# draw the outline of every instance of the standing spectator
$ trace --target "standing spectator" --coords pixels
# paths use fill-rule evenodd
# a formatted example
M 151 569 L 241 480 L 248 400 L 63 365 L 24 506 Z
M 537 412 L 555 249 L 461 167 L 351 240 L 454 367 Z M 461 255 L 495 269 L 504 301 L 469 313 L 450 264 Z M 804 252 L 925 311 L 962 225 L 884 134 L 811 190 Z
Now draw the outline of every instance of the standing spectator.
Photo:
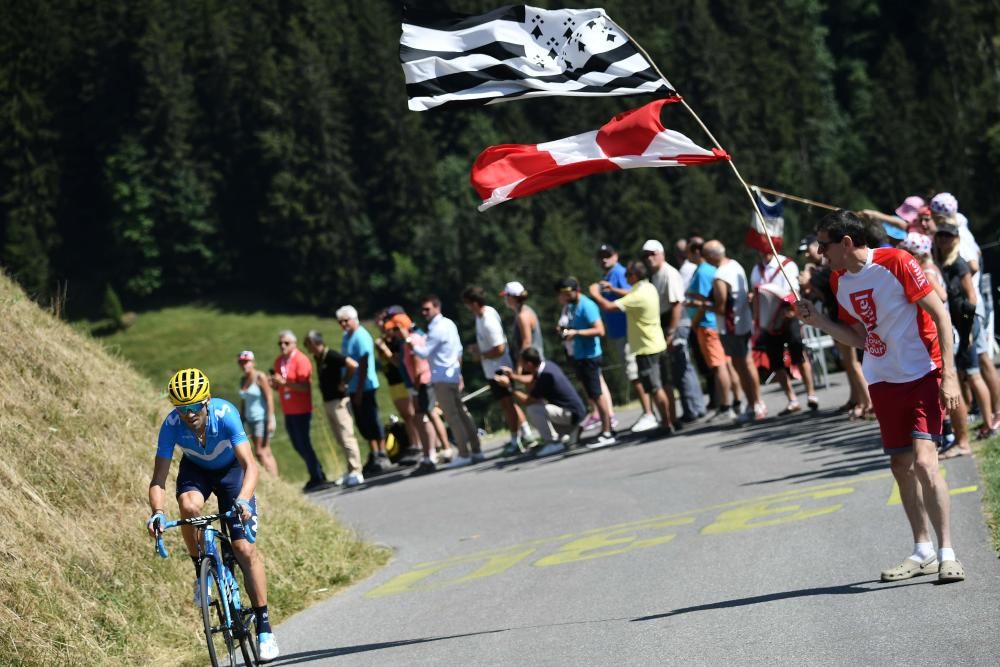
M 696 266 L 686 295 L 691 306 L 688 311 L 698 344 L 706 364 L 713 374 L 713 386 L 718 409 L 712 420 L 736 420 L 736 415 L 730 402 L 732 384 L 725 352 L 722 345 L 712 299 L 713 282 L 717 268 L 703 259 L 703 244 L 689 242 L 688 249 L 690 259 Z
M 412 461 L 413 454 L 419 456 L 421 451 L 419 444 L 419 426 L 412 395 L 413 384 L 405 366 L 402 339 L 395 336 L 386 335 L 385 325 L 396 315 L 404 312 L 400 306 L 391 306 L 390 308 L 379 312 L 373 320 L 382 333 L 374 342 L 375 349 L 380 362 L 379 366 L 384 375 L 389 386 L 390 397 L 401 419 L 407 435 L 408 449 L 402 453 L 402 458 Z
M 709 400 L 705 408 L 709 410 L 717 410 L 718 404 L 715 398 L 714 375 L 704 360 L 695 328 L 691 326 L 690 308 L 684 308 L 681 327 L 686 326 L 689 332 L 688 337 L 688 357 L 694 364 L 698 373 L 704 379 Z M 700 253 L 701 249 L 704 244 L 704 239 L 699 236 L 693 236 L 682 243 L 685 249 L 684 259 L 678 270 L 684 283 L 684 291 L 686 296 L 695 272 L 701 262 Z M 697 263 L 692 260 L 697 259 Z
M 347 473 L 334 483 L 348 487 L 352 487 L 364 482 L 359 446 L 355 434 L 355 423 L 349 408 L 350 401 L 347 391 L 347 386 L 357 372 L 359 366 L 356 361 L 328 347 L 319 331 L 309 330 L 304 341 L 306 347 L 315 358 L 319 384 L 326 414 L 336 440 L 343 451 L 347 465 Z
M 629 344 L 635 354 L 640 378 L 662 417 L 661 427 L 669 433 L 673 431 L 668 400 L 664 387 L 664 380 L 669 368 L 665 355 L 667 347 L 660 321 L 659 299 L 657 289 L 647 280 L 648 270 L 642 261 L 633 261 L 627 267 L 627 278 L 632 287 L 628 294 L 613 302 L 606 299 L 600 294 L 600 286 L 596 283 L 591 285 L 589 289 L 591 295 L 601 309 L 606 311 L 616 308 L 626 312 Z
M 797 304 L 803 320 L 824 330 L 841 341 L 866 351 L 863 366 L 880 426 L 884 452 L 890 456 L 890 464 L 914 539 L 914 551 L 899 565 L 881 572 L 882 581 L 893 581 L 938 572 L 939 582 L 962 581 L 966 576 L 950 541 L 950 493 L 940 470 L 934 441 L 942 438 L 943 409 L 953 409 L 957 405 L 959 390 L 952 358 L 952 330 L 948 313 L 914 259 L 898 249 L 869 249 L 863 224 L 855 214 L 841 209 L 824 217 L 817 228 L 820 246 L 834 272 L 833 286 L 841 313 L 841 323 L 834 323 L 803 301 Z M 939 550 L 935 552 L 927 524 L 931 524 L 937 534 Z
M 683 305 L 687 284 L 681 273 L 666 261 L 663 246 L 657 239 L 646 240 L 642 248 L 642 256 L 650 273 L 650 282 L 659 290 L 661 323 L 667 343 L 670 366 L 670 375 L 677 384 L 684 410 L 682 421 L 691 422 L 705 415 L 704 396 L 688 351 L 688 342 L 691 330 L 691 320 Z M 673 409 L 673 398 L 672 389 L 668 388 L 668 398 Z
M 491 306 L 487 305 L 485 291 L 478 287 L 469 287 L 464 292 L 462 297 L 464 305 L 475 317 L 476 344 L 469 346 L 469 352 L 480 362 L 491 392 L 500 405 L 511 437 L 507 447 L 507 452 L 520 451 L 520 439 L 526 435 L 530 440 L 530 429 L 521 410 L 515 404 L 510 387 L 497 382 L 495 376 L 501 367 L 513 367 L 513 363 L 509 350 L 501 319 L 497 311 Z
M 440 406 L 453 433 L 459 453 L 449 464 L 448 468 L 457 468 L 485 460 L 475 423 L 461 399 L 461 365 L 462 345 L 455 322 L 441 314 L 441 301 L 436 295 L 429 295 L 421 302 L 421 313 L 428 322 L 428 335 L 423 344 L 413 338 L 409 343 L 416 355 L 428 360 L 431 368 L 431 383 L 436 401 Z
M 278 467 L 270 445 L 276 426 L 272 390 L 266 375 L 255 368 L 255 357 L 253 351 L 245 350 L 238 355 L 238 363 L 243 373 L 240 388 L 240 414 L 253 440 L 255 454 L 267 473 L 274 477 L 278 477 Z
M 385 448 L 385 436 L 378 409 L 376 394 L 379 384 L 376 369 L 374 342 L 372 336 L 360 323 L 357 310 L 352 305 L 345 305 L 336 310 L 336 317 L 344 332 L 342 343 L 342 353 L 357 362 L 358 370 L 350 378 L 347 387 L 356 426 L 364 439 L 369 443 L 371 457 L 370 463 L 372 472 L 381 472 L 391 468 L 391 463 Z
M 724 351 L 730 359 L 730 370 L 737 373 L 747 401 L 747 410 L 736 418 L 740 424 L 767 418 L 767 409 L 761 398 L 759 379 L 753 360 L 749 342 L 752 328 L 752 314 L 749 303 L 749 286 L 745 270 L 737 261 L 726 256 L 726 250 L 721 242 L 714 240 L 703 245 L 703 253 L 706 261 L 717 268 L 713 282 L 713 299 Z
M 789 402 L 779 414 L 783 415 L 798 412 L 801 408 L 784 363 L 784 350 L 787 345 L 792 364 L 799 366 L 807 395 L 809 410 L 817 410 L 819 405 L 815 390 L 811 364 L 806 354 L 802 340 L 800 322 L 790 313 L 790 303 L 799 290 L 797 265 L 789 258 L 768 252 L 761 254 L 761 261 L 755 265 L 751 273 L 751 286 L 754 291 L 754 301 L 755 321 L 759 329 L 759 342 L 766 350 L 770 369 L 776 376 Z
M 510 351 L 515 370 L 519 362 L 520 352 L 531 347 L 537 350 L 544 360 L 544 342 L 541 330 L 540 321 L 535 310 L 526 303 L 529 295 L 523 284 L 517 281 L 509 281 L 499 295 L 505 298 L 505 303 L 515 316 L 510 338 Z
M 651 429 L 658 425 L 652 411 L 651 400 L 640 382 L 635 357 L 628 345 L 627 338 L 627 321 L 625 313 L 616 309 L 612 311 L 607 311 L 603 314 L 606 331 L 606 341 L 615 354 L 615 362 L 622 364 L 624 376 L 632 386 L 638 398 L 642 411 L 638 424 Z M 628 293 L 631 288 L 627 280 L 625 267 L 619 262 L 619 254 L 612 246 L 605 244 L 598 249 L 597 257 L 604 273 L 600 283 L 602 297 L 609 301 L 614 301 Z M 586 420 L 583 429 L 589 427 Z M 593 416 L 588 416 L 589 421 Z
M 525 385 L 525 390 L 514 390 L 514 396 L 524 405 L 528 418 L 547 444 L 537 449 L 536 456 L 541 457 L 561 453 L 574 444 L 579 436 L 581 422 L 586 412 L 586 408 L 573 386 L 559 367 L 552 360 L 543 361 L 537 350 L 529 349 L 524 351 L 521 357 L 523 373 L 517 374 L 511 368 L 503 367 L 497 378 L 500 383 L 509 386 L 515 381 Z
M 321 465 L 312 445 L 310 432 L 312 409 L 311 380 L 312 366 L 307 357 L 297 347 L 297 339 L 291 330 L 284 330 L 279 335 L 278 342 L 281 352 L 275 360 L 271 377 L 272 387 L 278 391 L 288 433 L 293 447 L 303 460 L 306 466 L 309 478 L 303 490 L 307 492 L 321 489 L 327 485 L 327 480 Z
M 600 310 L 594 301 L 580 293 L 580 285 L 575 278 L 569 277 L 560 282 L 559 297 L 560 303 L 569 307 L 569 324 L 562 332 L 563 338 L 573 342 L 573 357 L 577 376 L 588 397 L 597 407 L 602 431 L 597 440 L 599 445 L 606 446 L 615 443 L 611 425 L 612 410 L 610 393 L 603 381 L 601 366 L 603 358 L 600 338 L 605 332 Z
M 428 361 L 417 356 L 409 343 L 418 346 L 424 346 L 426 339 L 422 333 L 414 327 L 412 320 L 404 313 L 400 313 L 385 321 L 384 326 L 387 338 L 394 338 L 403 343 L 402 352 L 404 366 L 413 385 L 413 398 L 422 458 L 412 474 L 417 476 L 431 473 L 437 471 L 437 464 L 435 452 L 437 422 L 439 421 L 431 408 L 432 401 L 431 390 L 431 371 Z M 444 432 L 443 424 L 439 431 Z

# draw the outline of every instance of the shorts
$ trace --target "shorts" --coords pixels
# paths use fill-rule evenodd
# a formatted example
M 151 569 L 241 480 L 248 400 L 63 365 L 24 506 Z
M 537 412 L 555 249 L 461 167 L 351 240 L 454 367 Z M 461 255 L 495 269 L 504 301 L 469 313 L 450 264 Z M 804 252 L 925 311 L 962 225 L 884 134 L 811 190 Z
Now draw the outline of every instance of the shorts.
M 794 365 L 802 365 L 805 359 L 804 354 L 804 348 L 801 335 L 801 325 L 797 319 L 790 319 L 782 331 L 775 333 L 764 331 L 759 338 L 759 343 L 766 352 L 771 370 L 775 371 L 784 367 L 783 357 L 785 345 L 787 343 L 791 361 Z
M 722 334 L 721 339 L 723 348 L 726 355 L 733 359 L 742 359 L 746 357 L 749 351 L 750 333 L 745 334 Z
M 640 380 L 644 389 L 649 393 L 653 393 L 664 387 L 669 377 L 666 371 L 668 357 L 664 352 L 647 355 L 637 355 L 636 359 L 638 370 Z
M 936 370 L 919 379 L 904 383 L 881 382 L 870 385 L 869 389 L 873 405 L 880 427 L 884 453 L 893 455 L 911 452 L 914 438 L 941 442 L 944 414 L 940 403 L 939 392 L 941 381 L 940 371 Z
M 969 339 L 969 344 L 963 345 L 959 344 L 956 348 L 955 355 L 955 363 L 956 369 L 967 375 L 976 375 L 981 373 L 980 366 L 976 343 L 984 328 L 980 326 L 980 317 L 974 317 Z
M 491 394 L 495 399 L 500 400 L 513 396 L 513 390 L 509 385 L 505 386 L 490 378 L 488 382 Z
M 639 377 L 638 368 L 636 362 L 636 355 L 632 353 L 625 337 L 619 338 L 609 338 L 608 341 L 614 348 L 617 354 L 617 360 L 621 361 L 624 365 L 625 374 L 628 381 L 633 382 L 638 381 Z
M 603 394 L 601 383 L 601 369 L 602 357 L 599 356 L 591 358 L 574 360 L 574 364 L 578 380 L 584 388 L 587 396 L 592 400 L 596 400 Z
M 357 404 L 352 403 L 352 408 L 357 429 L 365 440 L 384 440 L 384 428 L 380 420 L 376 398 L 376 390 L 367 390 L 362 393 L 361 401 Z
M 976 325 L 974 325 L 973 342 L 974 340 L 975 355 L 990 354 L 990 340 L 989 331 L 984 318 L 976 315 Z M 979 328 L 978 333 L 974 329 L 977 324 Z
M 429 414 L 434 405 L 434 401 L 433 390 L 431 386 L 424 384 L 417 387 L 414 398 L 416 413 L 424 415 Z
M 409 392 L 404 382 L 389 385 L 389 391 L 391 399 L 395 403 L 396 401 L 409 399 Z
M 213 492 L 217 498 L 220 513 L 231 509 L 242 488 L 243 480 L 243 469 L 237 460 L 227 468 L 217 470 L 207 469 L 195 464 L 186 456 L 181 459 L 176 482 L 176 496 L 178 497 L 184 493 L 197 490 L 206 500 Z M 234 517 L 226 521 L 232 540 L 248 539 L 243 527 L 238 517 Z M 252 536 L 256 537 L 258 528 L 256 495 L 250 499 L 252 517 L 246 525 Z
M 710 328 L 698 327 L 696 330 L 696 337 L 704 359 L 708 367 L 713 369 L 720 367 L 726 363 L 726 354 L 723 348 L 718 331 Z
M 262 438 L 265 436 L 266 428 L 266 420 L 260 420 L 246 421 L 246 427 L 247 425 L 246 433 L 254 438 Z

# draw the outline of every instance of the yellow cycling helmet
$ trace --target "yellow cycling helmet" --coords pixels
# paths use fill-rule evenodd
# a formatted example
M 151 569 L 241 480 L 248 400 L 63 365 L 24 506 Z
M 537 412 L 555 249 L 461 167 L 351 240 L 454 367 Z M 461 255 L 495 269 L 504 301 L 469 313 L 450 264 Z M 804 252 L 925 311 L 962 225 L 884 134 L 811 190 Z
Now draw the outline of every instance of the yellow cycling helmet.
M 190 405 L 207 400 L 210 396 L 210 384 L 208 378 L 201 370 L 194 368 L 188 368 L 176 372 L 169 381 L 167 389 L 170 400 L 176 406 Z

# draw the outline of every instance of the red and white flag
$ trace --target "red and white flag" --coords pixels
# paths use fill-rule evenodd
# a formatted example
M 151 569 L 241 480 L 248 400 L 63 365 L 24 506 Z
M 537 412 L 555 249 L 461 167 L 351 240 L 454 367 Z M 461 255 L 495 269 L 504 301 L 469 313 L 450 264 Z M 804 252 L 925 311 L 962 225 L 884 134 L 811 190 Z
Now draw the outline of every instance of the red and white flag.
M 654 101 L 642 107 L 619 114 L 598 130 L 536 145 L 506 144 L 489 147 L 478 156 L 471 170 L 470 181 L 482 199 L 481 211 L 511 199 L 523 197 L 593 174 L 632 168 L 700 165 L 730 159 L 729 155 L 720 149 L 708 150 L 697 145 L 681 133 L 665 128 L 659 119 L 663 105 L 680 101 L 679 96 Z

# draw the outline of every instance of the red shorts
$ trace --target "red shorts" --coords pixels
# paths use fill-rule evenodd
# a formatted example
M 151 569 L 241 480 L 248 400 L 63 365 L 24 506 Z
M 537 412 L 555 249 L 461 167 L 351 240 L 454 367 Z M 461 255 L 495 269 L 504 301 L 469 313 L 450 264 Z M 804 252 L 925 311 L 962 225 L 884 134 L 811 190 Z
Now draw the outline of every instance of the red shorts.
M 870 385 L 869 389 L 874 409 L 879 422 L 884 452 L 891 455 L 912 451 L 913 440 L 920 439 L 937 442 L 941 441 L 944 415 L 939 396 L 941 378 L 940 371 L 936 370 L 917 380 L 905 383 L 880 382 Z

